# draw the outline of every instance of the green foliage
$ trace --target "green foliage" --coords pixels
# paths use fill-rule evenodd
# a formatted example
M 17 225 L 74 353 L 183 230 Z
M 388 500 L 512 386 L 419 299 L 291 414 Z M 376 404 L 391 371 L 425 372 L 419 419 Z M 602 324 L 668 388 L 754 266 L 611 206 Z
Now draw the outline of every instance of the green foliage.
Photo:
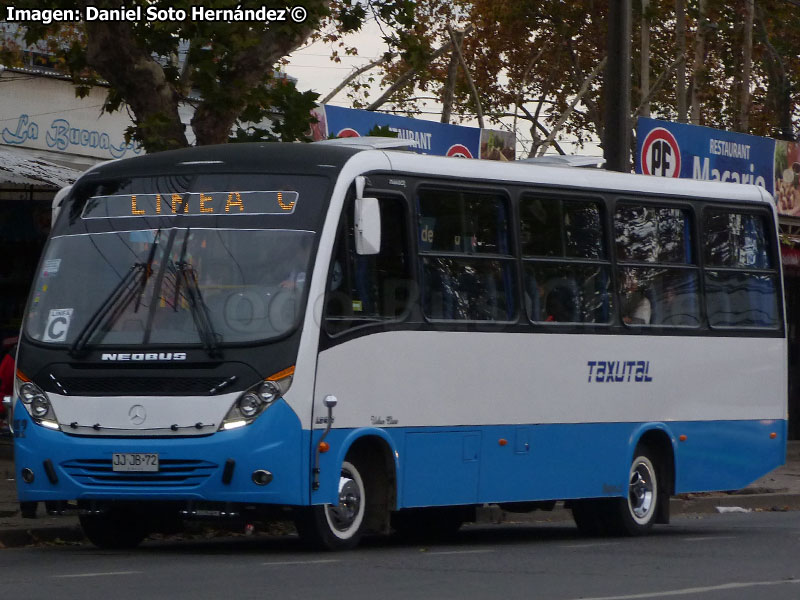
M 301 92 L 297 89 L 295 83 L 287 80 L 278 80 L 276 84 L 263 90 L 264 105 L 250 105 L 241 113 L 233 135 L 228 140 L 232 142 L 273 141 L 311 141 L 309 134 L 310 124 L 316 123 L 316 118 L 310 116 L 311 111 L 317 104 L 319 94 L 311 91 Z M 266 117 L 270 117 L 273 123 L 271 129 L 256 126 Z
M 375 125 L 367 134 L 367 136 L 384 137 L 398 138 L 398 132 L 390 130 L 389 125 L 383 126 L 379 125 Z
M 150 151 L 187 144 L 178 112 L 179 102 L 188 101 L 197 107 L 192 124 L 198 144 L 225 142 L 234 129 L 233 139 L 304 139 L 309 126 L 310 112 L 318 95 L 313 92 L 302 93 L 275 73 L 281 60 L 318 31 L 325 20 L 342 32 L 358 30 L 368 15 L 369 4 L 356 0 L 304 0 L 307 18 L 301 24 L 290 20 L 272 23 L 224 19 L 210 20 L 190 18 L 193 5 L 208 10 L 286 9 L 286 3 L 281 0 L 207 0 L 199 5 L 195 0 L 127 0 L 123 7 L 147 10 L 184 10 L 189 16 L 184 20 L 162 21 L 144 19 L 119 22 L 94 22 L 75 25 L 30 23 L 25 31 L 26 43 L 51 40 L 51 50 L 75 82 L 77 95 L 83 96 L 102 79 L 110 86 L 104 109 L 110 112 L 127 106 L 135 122 L 127 135 Z M 82 0 L 74 3 L 63 0 L 17 0 L 15 7 L 42 9 L 96 7 L 100 9 L 121 8 L 122 0 Z M 375 0 L 376 11 L 407 20 L 407 0 Z M 274 119 L 271 131 L 247 123 L 259 123 L 265 114 Z M 19 49 L 4 48 L 6 54 L 19 56 Z M 337 4 L 338 10 L 332 14 L 330 5 Z

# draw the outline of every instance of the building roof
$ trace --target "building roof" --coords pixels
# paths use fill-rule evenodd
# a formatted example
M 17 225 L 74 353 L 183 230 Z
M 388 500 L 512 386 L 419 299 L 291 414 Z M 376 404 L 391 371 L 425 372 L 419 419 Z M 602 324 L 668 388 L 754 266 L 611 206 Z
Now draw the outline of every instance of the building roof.
M 17 148 L 1 147 L 0 152 L 0 183 L 12 183 L 16 184 L 44 186 L 55 188 L 61 188 L 74 182 L 80 176 L 81 171 L 62 166 L 46 160 L 23 148 Z

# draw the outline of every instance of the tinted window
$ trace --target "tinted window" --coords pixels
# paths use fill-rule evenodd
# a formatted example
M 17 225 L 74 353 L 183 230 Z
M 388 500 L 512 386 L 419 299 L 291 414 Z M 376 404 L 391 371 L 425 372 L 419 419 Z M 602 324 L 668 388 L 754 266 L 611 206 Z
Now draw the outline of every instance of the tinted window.
M 688 264 L 692 263 L 690 236 L 690 222 L 688 211 L 680 208 L 647 206 L 628 204 L 619 204 L 615 214 L 615 239 L 617 259 L 623 261 Z
M 423 190 L 419 197 L 419 242 L 422 279 L 422 305 L 424 314 L 431 319 L 478 321 L 512 321 L 516 314 L 516 271 L 511 250 L 508 222 L 510 212 L 507 198 L 496 194 L 442 190 Z
M 348 201 L 341 221 L 334 252 L 334 260 L 329 274 L 325 310 L 326 327 L 329 332 L 336 333 L 371 322 L 380 322 L 397 319 L 407 310 L 413 284 L 410 275 L 407 248 L 406 203 L 399 198 L 379 198 L 381 214 L 381 242 L 380 253 L 373 255 L 360 255 L 355 252 L 354 223 L 354 201 Z
M 613 299 L 611 288 L 610 268 L 607 261 L 604 229 L 600 204 L 594 201 L 539 197 L 527 195 L 520 199 L 521 244 L 524 262 L 524 280 L 526 301 L 529 317 L 532 321 L 546 323 L 608 323 L 612 317 Z
M 778 302 L 778 277 L 770 255 L 767 231 L 767 215 L 762 213 L 745 213 L 728 210 L 707 209 L 703 215 L 704 239 L 706 308 L 710 325 L 717 328 L 737 327 L 776 328 L 780 326 Z

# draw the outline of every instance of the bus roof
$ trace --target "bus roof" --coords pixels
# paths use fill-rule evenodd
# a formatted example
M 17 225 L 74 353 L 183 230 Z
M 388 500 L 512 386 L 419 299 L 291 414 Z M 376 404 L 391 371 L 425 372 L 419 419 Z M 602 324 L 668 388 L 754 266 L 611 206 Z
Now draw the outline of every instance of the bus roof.
M 270 172 L 332 175 L 339 172 L 347 162 L 357 155 L 374 154 L 389 160 L 392 171 L 433 176 L 507 183 L 511 182 L 618 192 L 707 198 L 725 201 L 762 201 L 772 203 L 770 194 L 758 186 L 682 179 L 673 179 L 592 169 L 543 165 L 521 161 L 509 162 L 443 157 L 355 145 L 283 143 L 245 143 L 194 147 L 151 154 L 114 161 L 95 167 L 83 175 L 78 181 L 147 175 L 193 173 L 201 166 L 204 173 L 223 172 Z
M 508 162 L 481 160 L 477 166 L 475 160 L 466 160 L 399 152 L 383 151 L 389 158 L 393 170 L 439 176 L 509 182 L 531 183 L 561 187 L 582 188 L 595 191 L 604 190 L 626 193 L 642 193 L 673 196 L 702 197 L 726 201 L 756 201 L 773 202 L 770 194 L 759 186 L 686 179 L 668 178 L 617 172 L 598 169 L 539 165 L 520 161 Z

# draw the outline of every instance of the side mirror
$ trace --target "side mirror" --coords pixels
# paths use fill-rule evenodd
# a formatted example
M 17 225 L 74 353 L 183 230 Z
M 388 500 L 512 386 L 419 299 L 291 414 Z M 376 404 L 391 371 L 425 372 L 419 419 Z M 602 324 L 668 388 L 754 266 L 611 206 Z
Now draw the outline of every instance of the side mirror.
M 381 239 L 381 218 L 379 202 L 377 198 L 356 198 L 355 203 L 355 234 L 356 252 L 360 255 L 373 255 L 380 253 Z

